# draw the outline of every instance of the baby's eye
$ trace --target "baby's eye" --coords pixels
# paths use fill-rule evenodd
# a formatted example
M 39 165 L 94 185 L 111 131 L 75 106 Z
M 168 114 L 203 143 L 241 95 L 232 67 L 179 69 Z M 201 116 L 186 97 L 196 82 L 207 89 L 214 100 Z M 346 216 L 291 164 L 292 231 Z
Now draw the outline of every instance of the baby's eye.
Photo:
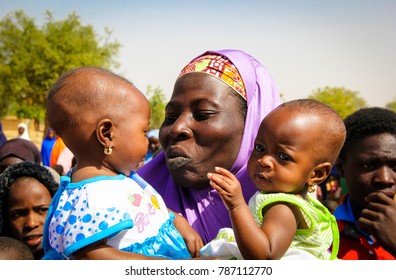
M 260 152 L 264 152 L 265 150 L 265 149 L 262 145 L 258 144 L 256 144 L 254 148 L 255 148 L 256 151 Z
M 281 160 L 286 161 L 290 161 L 291 159 L 291 157 L 290 157 L 286 154 L 282 152 L 281 153 L 280 152 L 278 156 Z

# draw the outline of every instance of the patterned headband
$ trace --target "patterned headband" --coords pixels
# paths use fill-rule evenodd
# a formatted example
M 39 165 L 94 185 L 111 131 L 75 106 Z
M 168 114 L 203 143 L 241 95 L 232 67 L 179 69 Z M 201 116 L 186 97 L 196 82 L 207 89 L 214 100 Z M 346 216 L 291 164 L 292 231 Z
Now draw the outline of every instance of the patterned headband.
M 226 57 L 214 54 L 207 54 L 199 57 L 190 62 L 187 66 L 185 66 L 179 75 L 180 77 L 188 73 L 195 72 L 200 72 L 209 74 L 214 76 L 218 78 L 224 82 L 232 88 L 241 96 L 246 100 L 246 90 L 242 79 L 236 67 Z

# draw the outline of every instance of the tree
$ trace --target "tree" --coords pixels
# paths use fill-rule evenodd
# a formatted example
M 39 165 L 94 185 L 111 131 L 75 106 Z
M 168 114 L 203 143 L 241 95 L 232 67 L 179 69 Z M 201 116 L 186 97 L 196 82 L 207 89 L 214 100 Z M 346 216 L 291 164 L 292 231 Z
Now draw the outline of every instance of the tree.
M 45 20 L 42 28 L 36 25 L 34 19 L 27 16 L 22 9 L 11 13 L 4 17 L 0 22 L 0 115 L 12 114 L 22 118 L 33 119 L 37 122 L 43 120 L 45 115 L 46 96 L 51 85 L 58 79 L 60 75 L 74 68 L 82 66 L 96 66 L 108 69 L 119 67 L 118 63 L 114 58 L 118 53 L 120 44 L 115 41 L 111 41 L 111 32 L 106 29 L 104 38 L 97 34 L 91 25 L 82 25 L 78 15 L 74 12 L 68 15 L 65 20 L 55 20 L 48 10 L 45 15 Z
M 153 90 L 152 90 L 151 86 L 148 86 L 147 89 L 146 95 L 149 101 L 151 111 L 150 122 L 150 129 L 159 128 L 164 120 L 165 114 L 166 98 L 164 94 L 162 89 L 158 87 Z
M 388 109 L 393 111 L 396 112 L 396 98 L 394 98 L 391 102 L 387 103 L 385 107 Z
M 358 92 L 353 91 L 346 89 L 342 87 L 341 88 L 335 87 L 326 87 L 323 89 L 318 89 L 311 94 L 308 98 L 314 99 L 322 102 L 328 105 L 338 112 L 342 118 L 344 118 L 359 109 L 367 106 L 365 100 L 359 96 Z

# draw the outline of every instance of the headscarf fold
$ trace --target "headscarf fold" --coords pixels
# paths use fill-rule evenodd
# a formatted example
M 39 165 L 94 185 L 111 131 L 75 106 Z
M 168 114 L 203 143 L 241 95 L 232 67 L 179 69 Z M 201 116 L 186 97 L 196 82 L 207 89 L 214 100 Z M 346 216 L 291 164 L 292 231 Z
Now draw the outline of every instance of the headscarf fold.
M 227 58 L 236 68 L 242 79 L 246 92 L 247 111 L 242 141 L 237 157 L 230 171 L 235 175 L 241 183 L 245 199 L 247 202 L 257 189 L 248 177 L 246 168 L 249 157 L 252 150 L 259 126 L 263 118 L 273 109 L 281 103 L 281 99 L 274 82 L 267 70 L 254 58 L 243 51 L 227 49 L 229 50 L 208 51 L 198 57 L 215 54 Z M 184 187 L 180 187 L 175 184 L 167 168 L 164 153 L 162 152 L 136 172 L 155 188 L 162 196 L 169 208 L 187 218 L 192 227 L 199 233 L 205 243 L 211 241 L 217 234 L 220 228 L 231 227 L 228 213 L 220 197 L 215 190 L 206 188 L 199 190 L 195 190 Z

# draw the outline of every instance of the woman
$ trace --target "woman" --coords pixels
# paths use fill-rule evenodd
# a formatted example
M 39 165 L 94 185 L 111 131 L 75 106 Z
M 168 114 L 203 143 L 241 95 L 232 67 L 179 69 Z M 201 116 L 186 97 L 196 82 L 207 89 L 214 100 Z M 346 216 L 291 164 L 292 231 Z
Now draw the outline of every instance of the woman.
M 40 152 L 41 152 L 42 162 L 43 165 L 46 166 L 50 167 L 51 166 L 50 163 L 51 153 L 55 143 L 56 139 L 53 129 L 49 128 L 48 127 L 45 137 L 42 142 Z
M 36 163 L 27 161 L 14 164 L 6 169 L 0 176 L 0 235 L 8 236 L 19 240 L 26 244 L 33 253 L 35 259 L 39 259 L 43 256 L 42 239 L 45 220 L 50 203 L 58 187 L 58 185 L 53 176 L 47 168 Z
M 241 182 L 244 187 L 244 196 L 247 201 L 256 190 L 254 185 L 247 177 L 246 166 L 260 123 L 264 116 L 282 102 L 273 81 L 266 69 L 254 58 L 240 50 L 207 51 L 190 62 L 181 72 L 175 84 L 172 96 L 166 107 L 165 119 L 160 129 L 159 138 L 164 151 L 137 172 L 154 187 L 163 197 L 169 208 L 185 217 L 206 243 L 213 239 L 221 228 L 231 226 L 227 210 L 217 192 L 210 187 L 207 173 L 214 171 L 215 165 L 229 169 Z
M 18 134 L 17 138 L 21 138 L 27 140 L 31 140 L 30 138 L 28 129 L 27 124 L 23 123 L 19 123 L 17 130 L 18 130 Z

